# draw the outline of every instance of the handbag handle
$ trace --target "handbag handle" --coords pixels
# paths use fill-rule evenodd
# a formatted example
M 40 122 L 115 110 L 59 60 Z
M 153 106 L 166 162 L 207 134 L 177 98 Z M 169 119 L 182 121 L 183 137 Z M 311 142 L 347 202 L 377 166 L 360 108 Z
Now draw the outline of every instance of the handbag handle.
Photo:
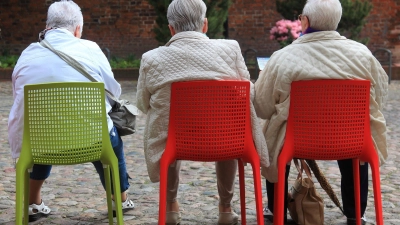
M 43 39 L 40 43 L 43 47 L 47 48 L 50 50 L 62 59 L 68 64 L 79 72 L 83 75 L 88 79 L 93 82 L 99 82 L 91 76 L 82 65 L 82 64 L 67 54 L 61 51 L 54 49 L 50 43 L 45 39 Z M 114 102 L 118 102 L 118 100 L 111 92 L 106 89 L 105 89 L 107 96 L 111 98 Z
M 301 166 L 299 166 L 299 159 L 293 159 L 295 165 L 299 173 L 298 176 L 298 178 L 302 178 L 303 170 L 307 176 L 311 181 L 312 179 L 312 177 L 309 166 L 308 166 L 304 160 L 305 159 L 300 159 Z

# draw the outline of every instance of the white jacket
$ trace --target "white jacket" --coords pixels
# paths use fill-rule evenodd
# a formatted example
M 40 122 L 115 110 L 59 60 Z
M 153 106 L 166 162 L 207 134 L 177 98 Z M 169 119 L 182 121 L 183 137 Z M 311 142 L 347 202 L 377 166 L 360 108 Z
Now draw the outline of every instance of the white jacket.
M 140 72 L 137 89 L 137 107 L 148 116 L 144 133 L 144 149 L 148 172 L 150 178 L 153 183 L 159 181 L 159 161 L 166 145 L 169 117 L 170 89 L 171 83 L 179 81 L 196 80 L 250 80 L 249 73 L 242 57 L 240 48 L 237 42 L 232 40 L 211 40 L 202 33 L 191 31 L 186 32 L 182 32 L 175 34 L 166 45 L 145 53 L 142 57 Z M 253 135 L 256 147 L 261 159 L 261 166 L 269 166 L 267 149 L 259 123 L 252 104 L 252 110 Z M 254 92 L 254 87 L 251 83 L 252 97 Z
M 258 116 L 269 121 L 265 128 L 265 137 L 269 151 L 270 162 L 271 164 L 269 168 L 263 169 L 262 174 L 271 182 L 277 182 L 277 158 L 283 145 L 286 129 L 286 123 L 290 101 L 289 95 L 292 81 L 322 79 L 363 79 L 371 81 L 370 100 L 370 123 L 373 140 L 382 165 L 387 157 L 386 130 L 385 119 L 381 111 L 384 103 L 387 97 L 388 87 L 388 77 L 380 64 L 367 48 L 367 47 L 357 42 L 347 39 L 335 31 L 323 31 L 303 35 L 290 45 L 274 53 L 271 57 L 255 84 L 255 89 L 256 93 L 254 104 Z
M 32 84 L 54 82 L 90 82 L 89 80 L 59 57 L 50 50 L 40 45 L 40 43 L 31 43 L 22 53 L 13 71 L 12 78 L 13 92 L 14 102 L 9 116 L 8 127 L 9 141 L 12 153 L 12 158 L 18 158 L 21 150 L 23 132 L 24 116 L 24 86 L 27 84 Z M 55 29 L 47 32 L 45 38 L 55 49 L 63 51 L 81 63 L 87 70 L 90 75 L 100 82 L 104 82 L 106 89 L 112 92 L 115 97 L 119 98 L 121 91 L 120 84 L 114 79 L 109 62 L 97 44 L 91 41 L 75 38 L 71 32 L 64 29 Z M 109 130 L 113 128 L 113 123 L 107 113 L 107 121 Z M 106 97 L 106 108 L 107 112 L 111 110 L 111 105 Z

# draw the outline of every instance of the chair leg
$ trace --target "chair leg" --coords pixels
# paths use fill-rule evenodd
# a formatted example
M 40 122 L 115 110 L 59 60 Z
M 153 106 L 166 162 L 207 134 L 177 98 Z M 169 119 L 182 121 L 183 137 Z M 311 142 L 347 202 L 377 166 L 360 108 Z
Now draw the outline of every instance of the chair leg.
M 121 191 L 120 184 L 119 171 L 117 158 L 115 156 L 115 162 L 110 165 L 111 166 L 112 182 L 114 190 L 114 199 L 116 215 L 117 219 L 117 223 L 118 225 L 122 225 L 124 224 L 123 219 L 122 206 Z
M 165 225 L 166 221 L 166 205 L 167 197 L 166 195 L 167 191 L 167 187 L 168 173 L 169 163 L 165 160 L 162 159 L 160 162 L 160 178 L 159 197 L 159 225 Z
M 274 225 L 283 225 L 284 223 L 284 213 L 285 187 L 285 179 L 286 165 L 286 161 L 279 157 L 278 160 L 278 181 L 275 185 L 274 189 L 275 193 L 274 203 L 273 222 Z
M 361 219 L 360 221 L 361 216 L 360 195 L 360 176 L 359 165 L 360 167 L 359 159 L 354 159 L 352 160 L 353 170 L 353 177 L 354 189 L 355 211 L 356 223 L 357 225 L 361 225 Z
M 373 186 L 374 196 L 375 205 L 376 223 L 378 225 L 382 225 L 384 224 L 383 220 L 382 205 L 382 200 L 381 193 L 380 180 L 379 163 L 376 159 L 374 162 L 374 160 L 370 162 L 372 175 Z
M 239 179 L 240 195 L 241 213 L 241 219 L 242 225 L 245 225 L 246 223 L 246 210 L 245 193 L 244 170 L 244 165 L 242 160 L 240 159 L 238 159 L 238 163 Z
M 27 169 L 25 169 L 24 176 L 24 196 L 23 200 L 24 210 L 24 224 L 28 224 L 29 222 L 29 197 L 30 187 L 29 183 L 30 175 L 29 177 L 30 173 Z
M 257 222 L 258 225 L 264 225 L 263 208 L 262 200 L 261 183 L 260 166 L 258 158 L 252 165 L 253 174 L 254 184 L 255 198 L 256 202 Z
M 28 174 L 27 170 L 21 165 L 17 163 L 16 174 L 16 206 L 15 210 L 16 220 L 15 224 L 17 225 L 28 224 L 28 213 L 24 206 L 30 204 L 26 201 L 28 201 L 28 195 L 26 195 L 27 189 L 29 194 L 29 187 L 27 178 Z
M 104 164 L 103 163 L 104 173 L 105 182 L 106 190 L 107 202 L 108 210 L 108 214 L 109 224 L 113 224 L 113 217 L 112 206 L 111 189 L 110 169 L 110 168 L 108 165 Z

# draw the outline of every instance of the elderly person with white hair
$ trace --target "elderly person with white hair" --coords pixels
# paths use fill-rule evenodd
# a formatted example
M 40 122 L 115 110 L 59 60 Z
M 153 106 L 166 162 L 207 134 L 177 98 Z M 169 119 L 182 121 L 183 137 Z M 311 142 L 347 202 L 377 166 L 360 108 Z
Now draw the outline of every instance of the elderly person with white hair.
M 110 65 L 102 51 L 96 43 L 86 40 L 81 39 L 83 23 L 83 16 L 80 7 L 72 1 L 63 1 L 52 3 L 48 10 L 46 28 L 39 36 L 39 41 L 45 39 L 56 49 L 62 51 L 74 58 L 83 65 L 91 76 L 98 81 L 104 83 L 106 89 L 112 92 L 112 94 L 118 98 L 121 93 L 121 88 L 119 83 L 114 79 Z M 54 82 L 90 82 L 89 80 L 59 57 L 39 43 L 31 43 L 22 53 L 13 71 L 12 78 L 14 101 L 9 117 L 8 125 L 9 141 L 13 158 L 16 159 L 20 156 L 23 133 L 24 93 L 24 85 L 31 84 Z M 44 182 L 50 174 L 52 165 L 34 165 L 30 175 L 29 212 L 29 221 L 34 221 L 43 216 L 47 216 L 51 211 L 43 202 L 41 196 L 41 189 Z M 111 143 L 118 159 L 120 178 L 121 195 L 123 203 L 123 210 L 134 209 L 134 204 L 127 196 L 127 191 L 129 185 L 123 149 L 123 143 L 111 120 L 107 113 L 107 120 Z M 105 183 L 103 165 L 99 160 L 93 163 L 99 175 L 103 188 Z M 111 110 L 111 105 L 108 99 L 106 99 L 106 108 L 107 112 Z
M 266 125 L 265 137 L 269 150 L 271 166 L 261 172 L 267 179 L 268 208 L 265 213 L 266 217 L 272 216 L 274 191 L 273 183 L 277 181 L 277 159 L 284 142 L 290 99 L 291 82 L 302 80 L 329 79 L 362 79 L 371 81 L 370 104 L 370 123 L 373 140 L 382 165 L 387 158 L 386 129 L 385 119 L 382 113 L 382 108 L 388 92 L 388 77 L 384 70 L 366 46 L 342 36 L 336 31 L 342 14 L 342 8 L 339 0 L 307 0 L 300 17 L 302 29 L 302 35 L 290 45 L 274 53 L 261 73 L 255 84 L 256 94 L 254 104 L 258 116 L 268 121 Z M 347 224 L 355 224 L 356 220 L 362 219 L 362 223 L 365 224 L 365 218 L 355 218 L 355 206 L 354 201 L 352 164 L 351 160 L 339 160 L 338 163 L 342 177 L 341 184 L 341 189 L 344 213 L 347 218 Z M 368 164 L 360 165 L 361 202 L 362 214 L 363 216 L 367 205 L 368 185 Z M 290 169 L 288 165 L 286 173 Z
M 160 159 L 166 145 L 168 128 L 170 100 L 170 87 L 173 82 L 193 80 L 249 80 L 250 76 L 242 56 L 240 47 L 235 40 L 211 40 L 205 34 L 208 28 L 208 22 L 206 16 L 206 6 L 202 0 L 173 0 L 168 8 L 167 16 L 172 37 L 166 45 L 147 52 L 142 57 L 140 72 L 137 88 L 137 105 L 140 110 L 148 115 L 144 135 L 144 149 L 149 177 L 152 182 L 159 182 L 159 169 Z M 218 224 L 237 224 L 238 216 L 232 211 L 231 202 L 233 195 L 237 163 L 236 159 L 227 161 L 216 162 L 217 189 L 220 197 Z M 177 198 L 177 194 L 179 182 L 180 161 L 176 161 L 168 170 L 167 199 L 167 224 L 178 224 L 181 220 Z M 268 166 L 268 156 L 265 142 L 261 130 L 253 123 L 253 134 L 255 143 L 261 159 L 261 166 Z M 252 105 L 252 116 L 253 122 L 258 120 Z

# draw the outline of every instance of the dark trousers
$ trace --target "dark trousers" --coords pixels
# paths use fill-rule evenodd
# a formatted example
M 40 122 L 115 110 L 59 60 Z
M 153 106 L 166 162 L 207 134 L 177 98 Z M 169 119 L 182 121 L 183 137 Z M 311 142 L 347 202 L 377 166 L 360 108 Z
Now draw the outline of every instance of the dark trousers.
M 341 176 L 341 188 L 343 207 L 344 213 L 347 218 L 355 218 L 354 186 L 352 162 L 351 158 L 346 160 L 338 160 L 338 165 L 340 170 Z M 361 210 L 361 216 L 363 216 L 365 212 L 367 204 L 368 192 L 368 163 L 363 164 L 365 165 L 360 165 L 360 188 Z M 268 201 L 268 207 L 271 212 L 273 212 L 274 204 L 274 183 L 270 183 L 267 179 L 266 181 L 266 186 Z M 287 165 L 285 174 L 286 178 L 285 183 L 285 193 L 289 192 L 288 191 L 288 178 L 290 167 L 290 165 Z M 285 212 L 287 212 L 287 195 L 285 195 Z M 285 215 L 285 222 L 286 220 L 286 213 Z

